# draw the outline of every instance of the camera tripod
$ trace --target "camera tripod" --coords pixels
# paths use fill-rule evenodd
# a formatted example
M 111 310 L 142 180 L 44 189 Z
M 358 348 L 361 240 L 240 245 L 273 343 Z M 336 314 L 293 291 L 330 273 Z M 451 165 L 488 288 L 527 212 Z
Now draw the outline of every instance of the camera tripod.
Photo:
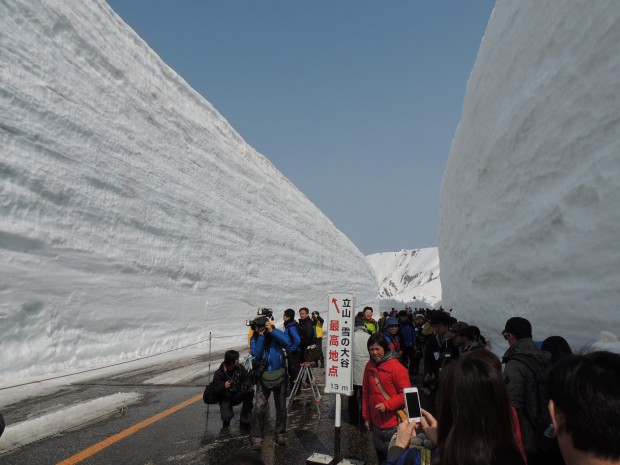
M 310 362 L 303 362 L 300 364 L 301 368 L 295 380 L 294 379 L 294 384 L 286 405 L 287 410 L 289 410 L 295 397 L 299 392 L 302 383 L 304 379 L 307 379 L 310 385 L 312 393 L 320 416 L 320 409 L 319 404 L 321 400 L 321 395 L 312 370 Z

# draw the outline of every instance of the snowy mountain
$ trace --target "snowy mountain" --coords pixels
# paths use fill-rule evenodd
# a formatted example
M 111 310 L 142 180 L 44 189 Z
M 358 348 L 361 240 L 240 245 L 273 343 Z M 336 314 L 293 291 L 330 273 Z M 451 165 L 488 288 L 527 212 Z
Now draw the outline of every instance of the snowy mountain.
M 439 307 L 441 300 L 441 289 L 438 248 L 425 248 L 424 249 L 404 250 L 397 252 L 391 252 L 379 253 L 366 256 L 375 273 L 382 303 L 381 310 L 387 310 L 396 305 L 400 308 L 405 306 L 398 304 L 403 303 L 413 307 Z
M 261 306 L 273 307 L 277 314 L 288 307 L 327 308 L 327 291 L 355 291 L 359 305 L 376 301 L 376 279 L 364 256 L 331 222 L 263 156 L 247 145 L 219 113 L 172 70 L 101 0 L 82 2 L 16 0 L 0 3 L 0 237 L 0 341 L 0 376 L 4 383 L 154 354 L 203 341 L 212 333 L 215 347 L 244 344 L 247 330 L 243 322 Z
M 461 121 L 452 144 L 448 164 L 442 180 L 439 246 L 442 270 L 443 306 L 458 309 L 464 320 L 478 323 L 497 347 L 506 347 L 500 333 L 509 316 L 524 316 L 532 322 L 535 340 L 552 335 L 564 336 L 575 350 L 598 339 L 602 330 L 620 333 L 620 137 L 620 2 L 613 0 L 593 2 L 546 2 L 528 1 L 498 1 L 489 23 L 465 94 Z

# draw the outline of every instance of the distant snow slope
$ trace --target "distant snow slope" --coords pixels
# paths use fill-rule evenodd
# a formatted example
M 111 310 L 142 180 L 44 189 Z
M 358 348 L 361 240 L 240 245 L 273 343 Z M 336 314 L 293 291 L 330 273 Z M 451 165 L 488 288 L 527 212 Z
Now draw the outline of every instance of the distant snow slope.
M 156 55 L 103 1 L 16 0 L 0 3 L 0 265 L 0 378 L 6 382 L 157 353 L 206 339 L 210 331 L 216 338 L 213 347 L 245 343 L 245 319 L 259 307 L 325 309 L 328 291 L 355 291 L 360 304 L 376 299 L 375 277 L 363 254 L 264 157 L 248 146 L 219 113 Z
M 380 296 L 382 301 L 388 301 L 401 302 L 412 307 L 438 307 L 441 302 L 441 288 L 438 252 L 437 248 L 423 248 L 425 249 L 403 250 L 396 252 L 386 252 L 365 256 L 375 272 Z M 394 305 L 387 303 L 381 307 L 385 309 Z
M 478 323 L 497 344 L 506 347 L 499 333 L 508 317 L 518 315 L 531 319 L 536 340 L 552 335 L 563 335 L 575 349 L 598 339 L 601 329 L 620 333 L 620 50 L 620 2 L 613 0 L 590 2 L 515 1 L 499 0 L 492 15 L 467 87 L 461 118 L 442 183 L 439 244 L 444 306 L 457 308 L 464 319 Z

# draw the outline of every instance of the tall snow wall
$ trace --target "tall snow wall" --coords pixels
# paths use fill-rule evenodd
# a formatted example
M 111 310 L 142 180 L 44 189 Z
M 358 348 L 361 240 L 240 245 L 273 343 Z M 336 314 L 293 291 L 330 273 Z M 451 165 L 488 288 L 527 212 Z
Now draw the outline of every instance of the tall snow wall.
M 551 335 L 563 335 L 575 350 L 598 340 L 601 329 L 620 333 L 620 53 L 620 2 L 613 0 L 590 2 L 515 1 L 499 0 L 492 15 L 467 86 L 460 124 L 456 132 L 442 183 L 439 243 L 444 308 L 454 307 L 459 318 L 479 324 L 500 350 L 507 347 L 499 334 L 509 316 L 524 316 L 532 322 L 534 338 L 540 340 Z
M 267 159 L 248 146 L 216 110 L 169 67 L 102 1 L 18 0 L 0 3 L 0 212 L 0 341 L 0 378 L 13 381 L 64 369 L 75 369 L 158 353 L 204 340 L 212 330 L 216 347 L 245 344 L 245 321 L 260 307 L 272 307 L 277 316 L 287 307 L 326 310 L 328 291 L 354 291 L 360 304 L 376 300 L 375 275 L 358 249 L 298 190 Z

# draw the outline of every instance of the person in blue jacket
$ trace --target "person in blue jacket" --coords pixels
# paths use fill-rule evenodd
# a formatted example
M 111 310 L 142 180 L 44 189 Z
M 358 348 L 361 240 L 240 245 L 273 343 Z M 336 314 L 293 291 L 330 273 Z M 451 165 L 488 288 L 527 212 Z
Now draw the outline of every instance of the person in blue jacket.
M 283 315 L 284 325 L 284 331 L 290 340 L 290 345 L 286 348 L 286 352 L 288 361 L 289 388 L 287 394 L 289 394 L 301 368 L 302 356 L 301 339 L 298 325 L 295 320 L 295 310 L 289 308 L 285 310 Z
M 270 395 L 273 391 L 276 411 L 275 433 L 276 437 L 276 443 L 280 446 L 286 446 L 286 423 L 287 419 L 286 400 L 286 394 L 288 383 L 288 378 L 286 370 L 286 360 L 284 351 L 291 343 L 290 338 L 282 331 L 273 327 L 265 317 L 259 317 L 253 321 L 254 333 L 250 342 L 250 351 L 256 362 L 256 385 L 255 402 L 251 419 L 251 445 L 253 450 L 260 451 L 262 447 L 262 442 L 264 435 L 264 427 L 265 415 Z

